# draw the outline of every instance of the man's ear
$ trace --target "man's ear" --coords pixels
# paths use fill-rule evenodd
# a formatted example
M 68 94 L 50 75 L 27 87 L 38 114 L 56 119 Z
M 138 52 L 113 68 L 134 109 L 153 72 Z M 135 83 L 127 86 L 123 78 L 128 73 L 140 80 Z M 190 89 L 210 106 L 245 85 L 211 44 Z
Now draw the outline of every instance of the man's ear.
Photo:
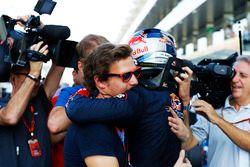
M 106 87 L 106 81 L 101 81 L 98 76 L 95 75 L 94 78 L 94 80 L 96 87 L 99 91 L 105 89 Z
M 72 72 L 72 76 L 74 83 L 76 82 L 77 78 L 77 74 L 76 70 L 73 70 Z
M 77 62 L 78 70 L 82 70 L 81 71 L 83 70 L 83 66 L 81 62 L 82 61 L 79 61 Z

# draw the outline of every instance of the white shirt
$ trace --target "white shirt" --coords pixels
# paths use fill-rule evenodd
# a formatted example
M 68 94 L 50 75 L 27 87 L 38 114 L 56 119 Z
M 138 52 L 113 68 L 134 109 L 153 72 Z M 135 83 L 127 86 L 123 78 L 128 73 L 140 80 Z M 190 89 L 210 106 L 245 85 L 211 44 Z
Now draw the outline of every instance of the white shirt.
M 197 116 L 197 122 L 193 125 L 191 127 L 193 134 L 200 143 L 204 140 L 208 138 L 208 166 L 211 167 L 250 167 L 250 153 L 240 148 L 229 139 L 218 126 L 210 122 L 201 116 Z M 237 112 L 234 107 L 229 104 L 229 96 L 225 102 L 224 109 L 219 109 L 215 111 L 222 117 L 222 111 L 223 115 L 225 121 L 232 122 L 237 122 L 246 119 L 250 118 L 250 104 L 245 106 L 241 106 L 239 111 Z M 235 124 L 233 125 L 237 127 L 250 133 L 250 121 L 245 121 L 240 123 Z

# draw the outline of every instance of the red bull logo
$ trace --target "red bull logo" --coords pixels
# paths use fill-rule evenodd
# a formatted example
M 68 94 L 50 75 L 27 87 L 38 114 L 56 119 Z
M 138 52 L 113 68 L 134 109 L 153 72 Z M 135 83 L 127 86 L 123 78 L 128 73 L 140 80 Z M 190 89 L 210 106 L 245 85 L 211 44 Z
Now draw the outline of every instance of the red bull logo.
M 181 102 L 178 96 L 177 96 L 173 93 L 171 93 L 170 96 L 171 102 L 171 106 L 165 105 L 167 106 L 164 106 L 166 111 L 169 112 L 170 109 L 174 111 L 178 116 L 178 117 L 183 119 L 183 114 L 181 104 Z
M 170 94 L 171 100 L 171 106 L 174 111 L 176 110 L 181 111 L 181 103 L 179 97 L 177 96 L 173 93 Z
M 143 32 L 142 32 L 138 35 L 133 37 L 129 40 L 128 45 L 131 46 L 135 45 L 139 43 L 148 43 L 143 39 L 147 37 L 147 36 L 148 35 Z
M 143 38 L 145 37 L 139 36 L 135 36 L 134 38 L 133 36 L 131 40 L 129 40 L 128 45 L 131 46 L 135 45 L 139 43 L 146 43 L 146 42 Z
M 139 54 L 144 53 L 149 51 L 148 46 L 144 46 L 143 48 L 138 48 L 133 51 L 132 54 L 133 57 Z

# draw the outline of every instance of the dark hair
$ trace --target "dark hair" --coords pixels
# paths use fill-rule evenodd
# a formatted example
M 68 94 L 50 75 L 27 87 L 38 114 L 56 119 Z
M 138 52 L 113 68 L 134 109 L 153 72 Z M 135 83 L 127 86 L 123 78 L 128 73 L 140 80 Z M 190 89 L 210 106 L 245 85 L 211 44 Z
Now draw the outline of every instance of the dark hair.
M 77 44 L 76 49 L 78 57 L 78 60 L 82 62 L 83 63 L 85 58 L 98 46 L 104 43 L 108 43 L 109 41 L 104 37 L 100 35 L 90 34 L 86 36 Z
M 94 76 L 97 76 L 101 81 L 105 81 L 108 79 L 106 75 L 102 75 L 108 73 L 110 69 L 111 64 L 112 64 L 117 61 L 128 58 L 130 55 L 131 57 L 132 50 L 129 45 L 123 44 L 125 45 L 115 45 L 110 43 L 106 43 L 101 45 L 94 50 L 89 56 L 87 56 L 83 69 L 84 77 L 84 86 L 89 90 L 91 94 L 95 94 L 95 96 L 98 92 L 97 88 L 96 88 L 94 80 Z

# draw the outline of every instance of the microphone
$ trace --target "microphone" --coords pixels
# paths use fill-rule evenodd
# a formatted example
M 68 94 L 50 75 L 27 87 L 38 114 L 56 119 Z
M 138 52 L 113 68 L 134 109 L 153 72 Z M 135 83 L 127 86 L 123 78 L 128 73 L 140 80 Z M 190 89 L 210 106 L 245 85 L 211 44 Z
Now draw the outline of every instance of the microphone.
M 67 39 L 70 35 L 70 30 L 67 26 L 55 25 L 46 25 L 42 28 L 36 28 L 31 30 L 32 32 L 36 32 L 40 34 L 40 36 L 46 39 L 52 40 L 54 41 L 63 40 Z

